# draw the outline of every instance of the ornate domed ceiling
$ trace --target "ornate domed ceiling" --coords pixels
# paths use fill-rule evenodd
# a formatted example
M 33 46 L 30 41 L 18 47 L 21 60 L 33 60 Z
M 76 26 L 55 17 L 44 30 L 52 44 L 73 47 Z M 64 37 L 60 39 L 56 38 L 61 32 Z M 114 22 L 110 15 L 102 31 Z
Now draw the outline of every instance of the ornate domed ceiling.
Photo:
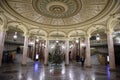
M 33 8 L 34 8 L 37 13 L 38 11 L 38 14 L 51 18 L 62 18 L 71 17 L 78 13 L 80 11 L 82 4 L 81 6 L 81 1 L 79 0 L 33 0 L 32 2 Z
M 66 28 L 70 28 L 70 26 L 78 25 L 79 27 L 83 24 L 92 23 L 90 22 L 95 21 L 100 18 L 103 17 L 103 14 L 106 14 L 107 10 L 109 10 L 109 6 L 111 5 L 113 0 L 2 0 L 5 6 L 4 6 L 7 10 L 9 13 L 18 18 L 24 21 L 25 22 L 42 27 L 43 26 L 47 28 L 55 28 L 56 26 L 60 26 L 60 28 L 64 27 Z

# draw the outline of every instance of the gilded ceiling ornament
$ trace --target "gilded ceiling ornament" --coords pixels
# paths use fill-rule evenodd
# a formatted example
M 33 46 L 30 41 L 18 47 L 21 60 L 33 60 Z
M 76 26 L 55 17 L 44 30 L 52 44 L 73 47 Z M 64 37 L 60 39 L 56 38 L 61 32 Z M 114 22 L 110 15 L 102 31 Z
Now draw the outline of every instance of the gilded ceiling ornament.
M 56 18 L 63 18 L 70 17 L 76 14 L 80 11 L 82 4 L 81 5 L 81 0 L 33 0 L 32 4 L 33 2 L 33 7 L 36 11 L 37 12 L 42 15 L 49 17 Z

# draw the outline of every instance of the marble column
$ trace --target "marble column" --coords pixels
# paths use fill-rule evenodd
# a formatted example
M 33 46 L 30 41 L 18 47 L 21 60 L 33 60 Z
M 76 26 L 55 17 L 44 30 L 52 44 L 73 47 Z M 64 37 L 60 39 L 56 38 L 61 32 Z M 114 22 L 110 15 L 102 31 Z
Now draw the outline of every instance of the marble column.
M 116 66 L 115 68 L 115 60 L 114 47 L 113 41 L 112 32 L 107 32 L 107 40 L 108 46 L 109 58 L 110 70 L 115 70 Z
M 48 52 L 49 40 L 47 38 L 46 42 L 46 46 L 44 50 L 44 65 L 46 65 L 47 67 L 48 63 Z
M 83 49 L 82 51 L 82 45 L 81 44 L 83 43 L 81 39 L 80 41 L 80 57 L 82 57 L 82 53 Z
M 74 41 L 73 47 L 73 51 L 72 56 L 73 60 L 76 60 L 76 51 L 77 53 L 76 48 L 76 42 Z
M 24 42 L 23 53 L 22 64 L 23 66 L 27 65 L 27 57 L 28 45 L 28 40 L 29 36 L 27 35 L 25 35 Z
M 5 34 L 7 33 L 4 31 L 0 31 L 0 67 L 2 64 L 2 57 L 4 46 Z
M 73 46 L 71 46 L 71 57 L 70 55 L 72 62 L 74 58 L 74 45 L 74 44 L 72 44 Z
M 81 40 L 81 57 L 84 58 L 85 58 L 85 44 L 84 40 L 85 39 Z
M 35 58 L 35 39 L 33 40 L 32 51 L 32 60 L 36 59 Z
M 65 64 L 66 66 L 69 65 L 69 39 L 67 39 L 66 42 L 66 47 L 65 60 Z
M 90 46 L 90 36 L 86 36 L 85 38 L 86 44 L 86 67 L 91 67 L 91 59 Z

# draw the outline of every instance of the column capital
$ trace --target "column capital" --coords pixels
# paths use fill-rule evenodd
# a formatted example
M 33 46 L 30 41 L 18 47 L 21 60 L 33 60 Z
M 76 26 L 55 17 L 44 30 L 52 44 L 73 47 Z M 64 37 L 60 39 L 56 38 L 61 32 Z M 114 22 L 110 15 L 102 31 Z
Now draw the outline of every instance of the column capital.
M 112 29 L 108 30 L 105 31 L 106 34 L 113 33 L 115 31 Z
M 79 38 L 81 39 L 85 39 L 85 35 L 81 36 Z
M 69 41 L 69 38 L 64 39 L 68 41 Z
M 69 38 L 69 36 L 67 35 L 64 37 Z
M 0 28 L 0 32 L 5 32 L 9 29 L 4 28 Z
M 26 33 L 25 31 L 24 36 L 29 37 L 30 35 L 27 31 Z
M 83 37 L 88 38 L 92 37 L 91 36 L 90 34 L 87 34 Z
M 48 41 L 49 39 L 50 38 L 46 37 L 45 41 Z

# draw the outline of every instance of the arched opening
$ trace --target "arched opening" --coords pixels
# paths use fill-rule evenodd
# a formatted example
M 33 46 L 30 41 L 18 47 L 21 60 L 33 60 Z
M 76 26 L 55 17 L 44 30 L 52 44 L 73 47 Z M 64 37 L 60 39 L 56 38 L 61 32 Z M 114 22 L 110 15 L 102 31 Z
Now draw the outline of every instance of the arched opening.
M 13 62 L 17 63 L 21 63 L 22 61 L 23 46 L 24 44 L 24 38 L 23 34 L 24 34 L 22 30 L 21 30 L 16 27 L 9 27 L 9 29 L 10 30 L 6 31 L 5 41 L 4 45 L 3 58 L 3 63 L 13 63 Z
M 66 49 L 65 40 L 49 40 L 49 55 L 48 59 L 49 57 L 49 62 L 54 65 L 55 64 L 62 64 L 65 60 Z
M 69 44 L 69 55 L 70 61 L 74 62 L 78 62 L 79 63 L 83 66 L 84 65 L 86 52 L 85 51 L 86 47 L 85 49 L 85 36 L 86 32 L 82 30 L 74 30 L 70 32 L 69 33 L 68 35 L 70 39 Z
M 66 37 L 65 33 L 57 30 L 58 31 L 54 31 L 49 34 L 50 37 L 48 51 L 49 49 L 49 56 L 48 54 L 49 58 L 48 56 L 49 60 L 49 61 L 52 65 L 57 64 L 63 64 L 61 63 L 65 62 L 66 46 L 67 48 L 66 43 L 65 39 Z
M 23 24 L 15 22 L 9 22 L 7 26 L 8 30 L 6 31 L 5 42 L 4 47 L 5 45 L 3 53 L 3 63 L 11 63 L 15 62 L 16 63 L 20 63 L 21 64 L 22 63 L 23 55 L 23 50 L 24 46 L 23 48 L 24 44 L 24 34 L 25 34 L 27 30 L 25 26 Z M 32 62 L 32 60 L 28 58 L 28 53 L 27 54 L 27 62 Z M 29 45 L 28 47 L 28 51 L 29 53 Z
M 107 36 L 104 30 L 102 29 L 96 29 L 96 31 L 94 31 L 91 35 L 90 41 L 91 53 L 91 64 L 96 65 L 100 65 L 104 66 L 107 65 L 108 62 L 107 61 L 108 52 L 107 43 Z
M 29 38 L 29 45 L 30 47 L 29 52 L 29 56 L 32 60 L 41 62 L 42 64 L 44 62 L 45 52 L 46 43 L 45 45 L 45 39 L 47 35 L 47 32 L 43 30 L 39 29 L 31 29 L 33 30 L 29 30 L 31 36 Z

